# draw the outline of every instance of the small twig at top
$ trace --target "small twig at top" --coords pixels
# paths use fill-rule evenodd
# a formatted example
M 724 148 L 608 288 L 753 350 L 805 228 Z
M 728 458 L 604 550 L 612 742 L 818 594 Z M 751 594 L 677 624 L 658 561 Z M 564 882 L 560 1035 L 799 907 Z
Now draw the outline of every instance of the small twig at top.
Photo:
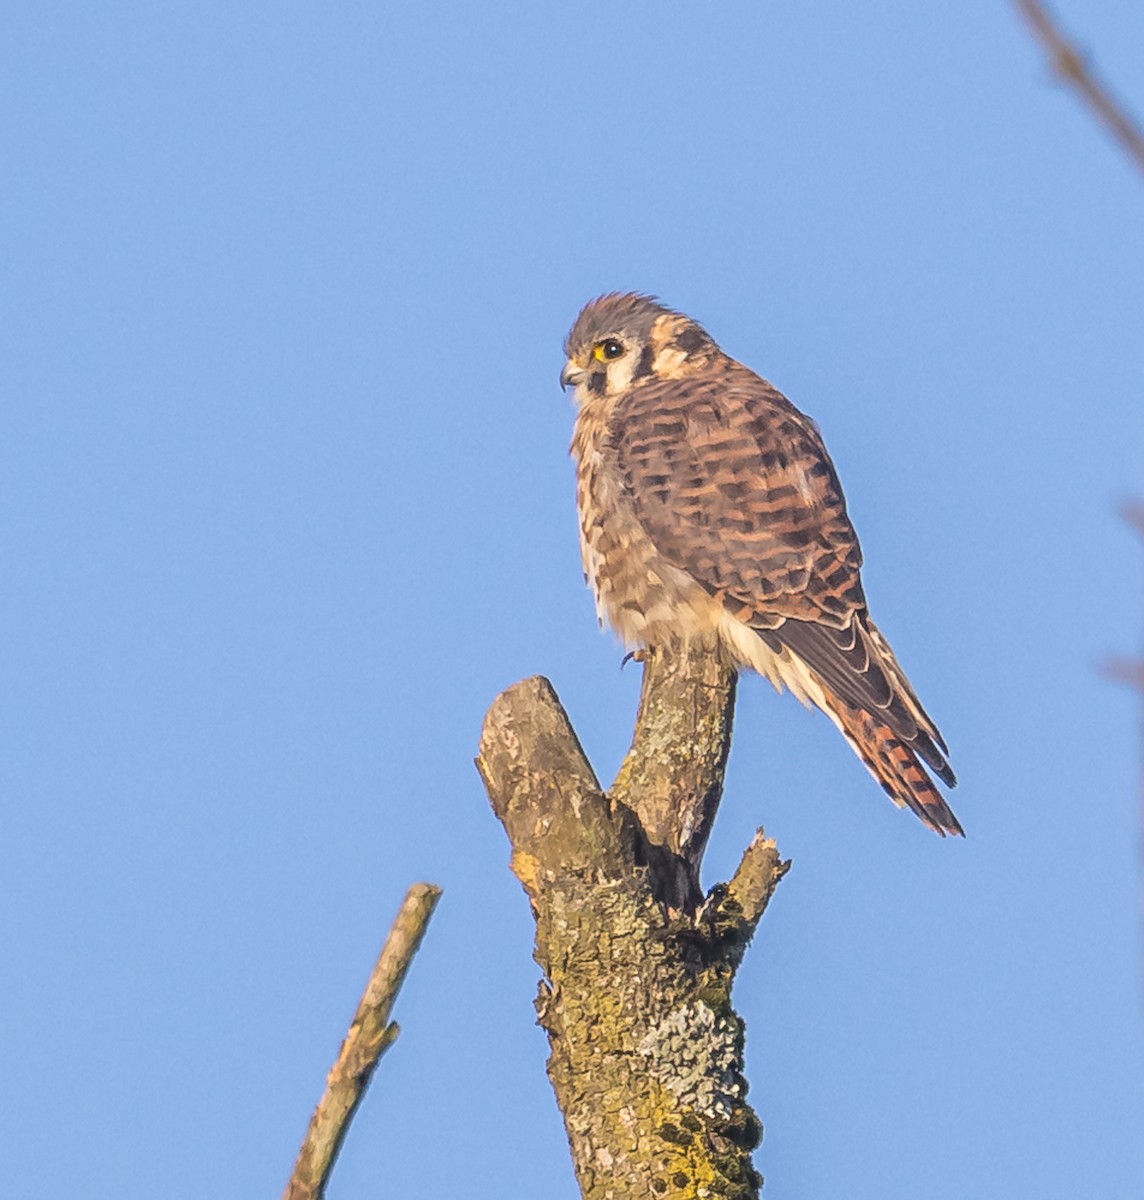
M 1054 70 L 1078 91 L 1140 169 L 1144 173 L 1144 134 L 1100 81 L 1095 76 L 1082 55 L 1062 34 L 1038 0 L 1016 0 L 1016 4 L 1049 54 Z
M 348 1031 L 327 1078 L 326 1089 L 312 1117 L 290 1179 L 283 1194 L 283 1200 L 321 1200 L 329 1176 L 348 1129 L 381 1056 L 398 1035 L 398 1025 L 388 1022 L 391 1009 L 441 894 L 441 889 L 429 883 L 412 884 L 394 921 Z

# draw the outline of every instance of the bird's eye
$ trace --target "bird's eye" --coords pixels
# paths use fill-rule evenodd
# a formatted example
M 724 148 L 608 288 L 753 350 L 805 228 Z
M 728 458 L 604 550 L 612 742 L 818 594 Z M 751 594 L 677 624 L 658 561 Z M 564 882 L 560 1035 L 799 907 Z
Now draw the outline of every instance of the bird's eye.
M 622 343 L 615 339 L 607 339 L 596 344 L 593 352 L 595 358 L 601 361 L 611 361 L 617 359 L 623 355 L 625 351 Z

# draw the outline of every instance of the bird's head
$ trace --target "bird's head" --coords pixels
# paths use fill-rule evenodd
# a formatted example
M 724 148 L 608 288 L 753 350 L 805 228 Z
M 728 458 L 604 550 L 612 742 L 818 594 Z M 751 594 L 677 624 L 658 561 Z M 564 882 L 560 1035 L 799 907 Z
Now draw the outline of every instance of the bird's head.
M 566 362 L 560 377 L 561 387 L 574 387 L 577 401 L 581 405 L 601 397 L 613 397 L 647 380 L 683 377 L 718 349 L 699 324 L 659 303 L 655 298 L 635 293 L 612 293 L 593 300 L 580 312 L 565 341 Z

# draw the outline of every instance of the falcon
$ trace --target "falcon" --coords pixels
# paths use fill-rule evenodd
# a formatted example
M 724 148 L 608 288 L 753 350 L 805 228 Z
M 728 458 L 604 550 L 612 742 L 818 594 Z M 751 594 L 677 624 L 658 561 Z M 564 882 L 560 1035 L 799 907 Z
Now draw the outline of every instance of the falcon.
M 869 614 L 860 576 L 862 555 L 833 463 L 814 422 L 757 373 L 726 355 L 700 324 L 645 295 L 612 293 L 593 300 L 580 312 L 566 340 L 561 386 L 573 388 L 577 407 L 571 451 L 576 463 L 581 552 L 585 575 L 595 595 L 598 614 L 630 649 L 646 649 L 714 635 L 735 666 L 751 668 L 830 718 L 896 805 L 909 808 L 938 835 L 965 833 L 925 768 L 951 788 L 956 783 L 944 741 Z

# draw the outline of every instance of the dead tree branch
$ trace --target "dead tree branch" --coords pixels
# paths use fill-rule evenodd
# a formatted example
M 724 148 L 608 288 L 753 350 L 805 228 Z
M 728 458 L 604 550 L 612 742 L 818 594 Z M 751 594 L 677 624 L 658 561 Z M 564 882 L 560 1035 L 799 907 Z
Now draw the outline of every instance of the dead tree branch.
M 1039 0 L 1016 0 L 1017 6 L 1049 55 L 1054 71 L 1078 91 L 1093 112 L 1118 141 L 1140 171 L 1144 173 L 1144 134 L 1106 87 L 1099 81 L 1081 53 L 1060 32 Z
M 604 792 L 551 685 L 541 676 L 522 681 L 496 698 L 485 719 L 477 765 L 512 847 L 511 866 L 528 895 L 537 924 L 535 956 L 544 973 L 535 1007 L 551 1043 L 548 1070 L 564 1119 L 580 1187 L 586 1200 L 625 1196 L 751 1200 L 762 1183 L 750 1160 L 762 1127 L 746 1100 L 743 1023 L 730 1004 L 733 977 L 770 897 L 787 867 L 760 829 L 730 884 L 714 887 L 704 903 L 698 889 L 700 861 L 720 798 L 731 731 L 736 674 L 709 645 L 653 655 L 645 662 L 643 691 L 631 748 L 610 792 Z
M 1102 673 L 1113 681 L 1127 684 L 1135 690 L 1139 699 L 1144 706 L 1144 658 L 1131 659 L 1113 658 L 1103 664 Z M 1144 708 L 1142 706 L 1140 731 L 1141 739 L 1141 772 L 1138 805 L 1138 850 L 1140 861 L 1144 864 Z M 1144 542 L 1144 502 L 1137 501 L 1122 506 L 1120 514 L 1127 523 L 1132 526 Z M 1142 876 L 1142 888 L 1140 898 L 1141 928 L 1144 932 L 1144 876 Z
M 282 1200 L 321 1200 L 331 1171 L 347 1131 L 381 1056 L 398 1037 L 399 1025 L 388 1021 L 391 1009 L 441 894 L 441 889 L 428 883 L 412 884 L 395 919 L 337 1057 L 328 1075 L 325 1092 L 314 1112 Z
M 1102 673 L 1108 678 L 1116 682 L 1125 683 L 1135 688 L 1144 696 L 1144 659 L 1111 658 L 1102 665 Z M 1120 515 L 1126 523 L 1133 527 L 1144 542 L 1144 502 L 1133 502 L 1121 506 Z M 1144 796 L 1142 796 L 1142 819 L 1144 819 Z

